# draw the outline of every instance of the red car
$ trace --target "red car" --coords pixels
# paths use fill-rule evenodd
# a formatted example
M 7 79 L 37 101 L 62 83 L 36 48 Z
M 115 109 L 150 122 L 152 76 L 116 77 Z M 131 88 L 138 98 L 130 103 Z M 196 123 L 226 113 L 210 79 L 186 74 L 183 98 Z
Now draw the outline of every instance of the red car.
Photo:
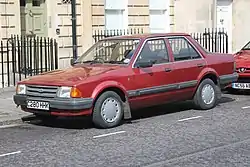
M 250 88 L 250 42 L 248 42 L 241 50 L 234 55 L 236 63 L 236 69 L 239 75 L 239 76 L 238 80 L 230 85 L 229 90 L 232 92 L 234 92 L 238 90 L 249 90 Z
M 148 34 L 129 36 L 112 37 L 101 40 L 95 44 L 82 55 L 73 63 L 71 68 L 52 71 L 31 77 L 18 83 L 14 101 L 16 105 L 21 106 L 22 110 L 33 113 L 39 116 L 43 115 L 54 116 L 79 116 L 88 115 L 92 116 L 93 123 L 98 127 L 107 128 L 118 126 L 123 120 L 131 118 L 131 110 L 141 108 L 177 101 L 192 100 L 199 109 L 206 110 L 215 107 L 221 94 L 221 88 L 237 80 L 238 75 L 235 71 L 235 64 L 233 55 L 229 54 L 210 53 L 198 44 L 190 35 L 182 33 L 171 33 L 167 34 Z

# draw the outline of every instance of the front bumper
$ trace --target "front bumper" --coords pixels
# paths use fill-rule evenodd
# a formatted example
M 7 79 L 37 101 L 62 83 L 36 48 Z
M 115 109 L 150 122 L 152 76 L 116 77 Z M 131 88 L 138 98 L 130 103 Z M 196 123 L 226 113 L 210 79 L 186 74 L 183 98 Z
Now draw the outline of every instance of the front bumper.
M 250 77 L 249 73 L 239 73 L 239 75 L 238 80 L 227 86 L 227 88 L 231 88 L 241 90 L 248 90 L 250 89 L 249 85 L 250 87 Z M 232 84 L 234 83 L 235 85 Z
M 69 111 L 77 111 L 81 110 L 90 109 L 91 108 L 93 103 L 93 99 L 91 98 L 55 98 L 49 99 L 39 98 L 29 97 L 25 95 L 15 95 L 14 94 L 13 99 L 16 105 L 19 105 L 26 108 L 27 106 L 27 100 L 36 101 L 48 102 L 50 106 L 50 111 L 56 110 L 56 111 L 60 110 Z M 33 108 L 32 110 L 34 110 Z

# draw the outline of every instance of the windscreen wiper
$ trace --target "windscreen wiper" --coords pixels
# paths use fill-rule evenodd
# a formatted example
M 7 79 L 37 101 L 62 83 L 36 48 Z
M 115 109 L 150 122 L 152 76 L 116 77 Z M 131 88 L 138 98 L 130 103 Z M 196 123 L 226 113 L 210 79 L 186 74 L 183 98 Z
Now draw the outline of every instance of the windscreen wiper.
M 92 60 L 88 61 L 84 61 L 81 63 L 88 63 L 92 64 L 103 63 L 102 61 L 95 60 Z
M 125 64 L 125 63 L 121 61 L 117 61 L 111 60 L 112 61 L 107 61 L 107 63 L 114 64 Z

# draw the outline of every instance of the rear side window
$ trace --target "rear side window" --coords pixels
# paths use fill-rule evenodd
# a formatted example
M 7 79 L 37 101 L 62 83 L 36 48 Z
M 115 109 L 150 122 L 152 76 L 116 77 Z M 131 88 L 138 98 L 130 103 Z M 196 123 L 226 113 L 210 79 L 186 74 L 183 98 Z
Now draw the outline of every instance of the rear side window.
M 174 61 L 184 61 L 186 60 L 197 59 L 201 58 L 200 54 L 198 53 L 190 43 L 190 42 L 183 37 L 175 37 L 173 38 L 169 38 L 168 40 L 170 44 L 170 46 L 172 50 L 174 58 Z

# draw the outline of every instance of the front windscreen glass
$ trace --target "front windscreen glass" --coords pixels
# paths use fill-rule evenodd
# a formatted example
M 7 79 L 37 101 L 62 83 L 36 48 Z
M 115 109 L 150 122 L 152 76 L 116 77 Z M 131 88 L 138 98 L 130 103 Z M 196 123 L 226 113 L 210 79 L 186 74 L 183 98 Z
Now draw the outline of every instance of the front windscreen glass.
M 77 59 L 76 63 L 102 63 L 123 64 L 128 64 L 134 54 L 134 53 L 137 48 L 140 41 L 139 39 L 105 39 L 107 40 L 103 40 L 99 41 L 95 44 L 87 51 L 81 56 Z

